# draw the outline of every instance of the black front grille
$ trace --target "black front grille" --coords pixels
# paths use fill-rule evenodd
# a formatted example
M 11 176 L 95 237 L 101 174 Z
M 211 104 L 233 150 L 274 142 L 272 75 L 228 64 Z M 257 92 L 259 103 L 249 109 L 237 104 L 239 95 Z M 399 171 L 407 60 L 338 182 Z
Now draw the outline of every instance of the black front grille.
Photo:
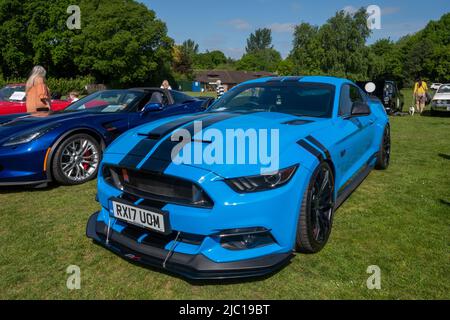
M 213 202 L 203 189 L 195 183 L 186 180 L 171 176 L 116 167 L 111 167 L 105 166 L 103 174 L 107 182 L 129 194 L 148 200 L 198 207 L 209 208 L 213 208 Z

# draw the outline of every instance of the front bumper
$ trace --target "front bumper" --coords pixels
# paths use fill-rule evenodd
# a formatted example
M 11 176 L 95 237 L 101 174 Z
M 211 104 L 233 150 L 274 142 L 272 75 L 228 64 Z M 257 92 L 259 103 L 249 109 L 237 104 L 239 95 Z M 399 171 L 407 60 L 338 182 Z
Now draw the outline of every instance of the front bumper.
M 200 254 L 188 254 L 176 252 L 171 252 L 165 249 L 147 245 L 117 232 L 111 228 L 108 233 L 108 226 L 102 221 L 98 221 L 99 213 L 97 212 L 91 216 L 88 222 L 86 233 L 87 237 L 122 257 L 135 262 L 150 266 L 164 269 L 171 272 L 193 280 L 208 279 L 221 279 L 254 277 L 263 276 L 274 272 L 278 270 L 288 263 L 293 256 L 293 252 L 266 255 L 261 257 L 230 262 L 215 262 Z M 107 235 L 109 240 L 107 244 L 106 239 Z
M 432 104 L 431 106 L 431 110 L 435 111 L 444 112 L 450 112 L 450 104 L 445 105 L 439 104 L 441 105 Z
M 38 185 L 49 182 L 44 162 L 46 156 L 47 148 L 33 144 L 27 144 L 16 147 L 0 147 L 0 186 Z

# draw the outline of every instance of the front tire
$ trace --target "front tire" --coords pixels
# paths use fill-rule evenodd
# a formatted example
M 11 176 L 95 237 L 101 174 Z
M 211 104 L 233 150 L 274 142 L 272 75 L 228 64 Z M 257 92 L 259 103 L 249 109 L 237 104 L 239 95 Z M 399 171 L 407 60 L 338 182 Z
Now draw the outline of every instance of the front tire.
M 390 127 L 388 124 L 385 128 L 379 151 L 375 168 L 378 170 L 386 170 L 389 166 L 390 162 L 391 150 L 391 142 Z
M 101 160 L 101 148 L 98 142 L 91 136 L 87 134 L 76 134 L 63 141 L 58 147 L 53 158 L 52 167 L 53 176 L 57 182 L 63 185 L 77 185 L 82 184 L 95 178 L 98 172 L 99 165 Z
M 334 178 L 332 170 L 328 163 L 322 162 L 314 172 L 309 183 L 308 187 L 303 196 L 300 214 L 297 227 L 296 246 L 297 251 L 303 253 L 317 253 L 324 247 L 328 240 L 331 232 L 334 212 Z

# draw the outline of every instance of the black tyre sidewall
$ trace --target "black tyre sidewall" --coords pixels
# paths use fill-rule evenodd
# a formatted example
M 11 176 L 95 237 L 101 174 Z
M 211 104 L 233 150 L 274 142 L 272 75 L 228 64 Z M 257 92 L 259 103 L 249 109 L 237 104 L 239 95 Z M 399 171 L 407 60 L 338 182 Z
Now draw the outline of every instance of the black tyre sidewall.
M 52 171 L 54 179 L 60 184 L 65 185 L 78 185 L 83 184 L 87 182 L 96 178 L 102 158 L 102 151 L 100 146 L 96 139 L 90 135 L 86 134 L 75 134 L 77 135 L 70 136 L 63 140 L 59 145 L 52 160 Z M 80 139 L 87 139 L 94 145 L 98 152 L 99 156 L 99 162 L 97 166 L 96 171 L 88 178 L 82 181 L 75 181 L 68 179 L 62 171 L 61 166 L 61 154 L 66 146 L 75 140 Z
M 379 151 L 379 155 L 377 158 L 376 169 L 381 170 L 385 170 L 389 167 L 390 161 L 386 164 L 385 165 L 384 152 L 384 138 L 386 134 L 386 130 L 387 132 L 388 130 L 389 136 L 390 141 L 391 139 L 390 127 L 388 123 L 384 129 L 382 137 Z
M 333 172 L 327 162 L 322 162 L 316 169 L 312 175 L 307 189 L 304 194 L 303 197 L 300 215 L 298 222 L 296 240 L 296 250 L 302 253 L 316 253 L 322 250 L 328 241 L 333 226 L 334 208 L 332 208 L 329 231 L 323 242 L 317 242 L 313 236 L 313 226 L 311 214 L 311 207 L 312 189 L 315 181 L 320 170 L 325 166 L 329 172 L 332 180 L 332 193 L 334 197 L 335 182 Z

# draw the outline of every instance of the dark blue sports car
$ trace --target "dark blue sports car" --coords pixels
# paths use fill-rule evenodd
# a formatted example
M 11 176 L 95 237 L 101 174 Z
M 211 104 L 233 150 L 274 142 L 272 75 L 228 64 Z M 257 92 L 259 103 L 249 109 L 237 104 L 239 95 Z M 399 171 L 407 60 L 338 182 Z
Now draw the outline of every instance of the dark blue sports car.
M 31 114 L 19 114 L 0 117 L 0 185 L 45 185 L 52 180 L 64 185 L 72 185 L 81 184 L 95 178 L 102 158 L 102 152 L 115 138 L 128 129 L 165 117 L 202 111 L 208 101 L 193 98 L 180 92 L 164 90 L 157 88 L 139 88 L 123 90 L 111 90 L 101 91 L 88 96 L 74 103 L 62 112 Z

